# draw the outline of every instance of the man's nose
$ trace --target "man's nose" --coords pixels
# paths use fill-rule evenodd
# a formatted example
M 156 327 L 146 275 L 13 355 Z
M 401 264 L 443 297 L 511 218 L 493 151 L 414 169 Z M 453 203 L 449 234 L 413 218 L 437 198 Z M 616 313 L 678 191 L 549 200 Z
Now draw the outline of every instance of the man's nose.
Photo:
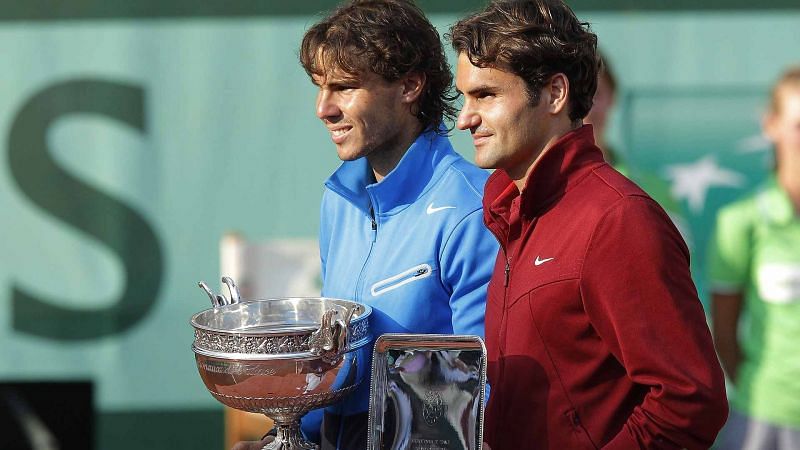
M 456 124 L 457 128 L 461 130 L 465 130 L 479 126 L 481 121 L 479 115 L 472 110 L 467 102 L 465 102 L 464 105 L 459 113 Z
M 316 109 L 316 114 L 318 118 L 323 119 L 337 117 L 342 113 L 333 99 L 331 93 L 323 90 L 318 95 Z

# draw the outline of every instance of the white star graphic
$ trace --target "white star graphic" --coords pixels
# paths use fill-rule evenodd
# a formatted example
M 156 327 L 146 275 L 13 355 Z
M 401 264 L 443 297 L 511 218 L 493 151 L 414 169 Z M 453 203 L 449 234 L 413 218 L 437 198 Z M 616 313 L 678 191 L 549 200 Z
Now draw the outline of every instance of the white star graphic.
M 739 153 L 755 153 L 768 151 L 771 147 L 771 142 L 767 136 L 763 134 L 759 134 L 757 135 L 752 135 L 739 140 L 736 145 Z
M 665 173 L 672 181 L 671 193 L 677 199 L 686 199 L 691 211 L 695 213 L 703 210 L 707 193 L 709 189 L 715 186 L 734 187 L 742 186 L 745 180 L 742 174 L 720 167 L 713 155 L 708 155 L 693 163 L 685 164 L 677 164 L 666 166 Z

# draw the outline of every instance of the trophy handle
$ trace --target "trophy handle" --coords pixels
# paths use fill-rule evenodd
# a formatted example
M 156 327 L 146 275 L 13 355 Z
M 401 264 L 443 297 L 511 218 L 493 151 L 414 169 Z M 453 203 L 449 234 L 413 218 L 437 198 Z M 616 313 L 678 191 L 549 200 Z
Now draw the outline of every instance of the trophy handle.
M 222 276 L 221 281 L 228 287 L 230 295 L 230 299 L 228 304 L 235 304 L 241 302 L 241 297 L 240 292 L 238 288 L 232 278 L 227 276 Z
M 207 294 L 211 301 L 212 307 L 216 308 L 225 305 L 226 303 L 224 296 L 214 293 L 208 286 L 205 282 L 201 281 L 197 285 Z
M 315 355 L 320 355 L 330 353 L 335 353 L 339 350 L 336 347 L 337 341 L 335 338 L 336 326 L 332 317 L 338 313 L 335 309 L 329 309 L 321 316 L 321 323 L 319 329 L 311 334 L 309 345 L 311 353 Z

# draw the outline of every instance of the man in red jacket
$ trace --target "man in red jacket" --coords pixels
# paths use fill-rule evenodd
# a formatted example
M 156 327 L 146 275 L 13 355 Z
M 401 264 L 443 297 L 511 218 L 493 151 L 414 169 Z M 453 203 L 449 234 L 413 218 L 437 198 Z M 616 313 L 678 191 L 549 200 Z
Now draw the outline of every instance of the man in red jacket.
M 638 187 L 607 164 L 594 142 L 591 126 L 581 124 L 591 106 L 597 80 L 596 37 L 561 0 L 499 1 L 454 25 L 449 34 L 458 56 L 456 85 L 465 98 L 457 125 L 472 132 L 478 166 L 495 169 L 484 191 L 484 220 L 501 244 L 487 298 L 486 329 L 491 393 L 485 419 L 485 440 L 492 449 L 697 449 L 710 447 L 728 414 L 724 381 L 701 305 L 689 273 L 689 253 L 683 240 L 662 208 Z

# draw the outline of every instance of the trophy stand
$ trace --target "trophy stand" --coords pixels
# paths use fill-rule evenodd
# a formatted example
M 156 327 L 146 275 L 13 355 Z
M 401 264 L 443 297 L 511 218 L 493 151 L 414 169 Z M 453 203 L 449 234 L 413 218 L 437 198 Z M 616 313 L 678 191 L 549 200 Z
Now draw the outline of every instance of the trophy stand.
M 313 443 L 303 439 L 300 430 L 300 420 L 296 415 L 286 416 L 281 415 L 269 416 L 275 423 L 277 434 L 274 441 L 266 445 L 262 450 L 318 450 L 319 447 Z

